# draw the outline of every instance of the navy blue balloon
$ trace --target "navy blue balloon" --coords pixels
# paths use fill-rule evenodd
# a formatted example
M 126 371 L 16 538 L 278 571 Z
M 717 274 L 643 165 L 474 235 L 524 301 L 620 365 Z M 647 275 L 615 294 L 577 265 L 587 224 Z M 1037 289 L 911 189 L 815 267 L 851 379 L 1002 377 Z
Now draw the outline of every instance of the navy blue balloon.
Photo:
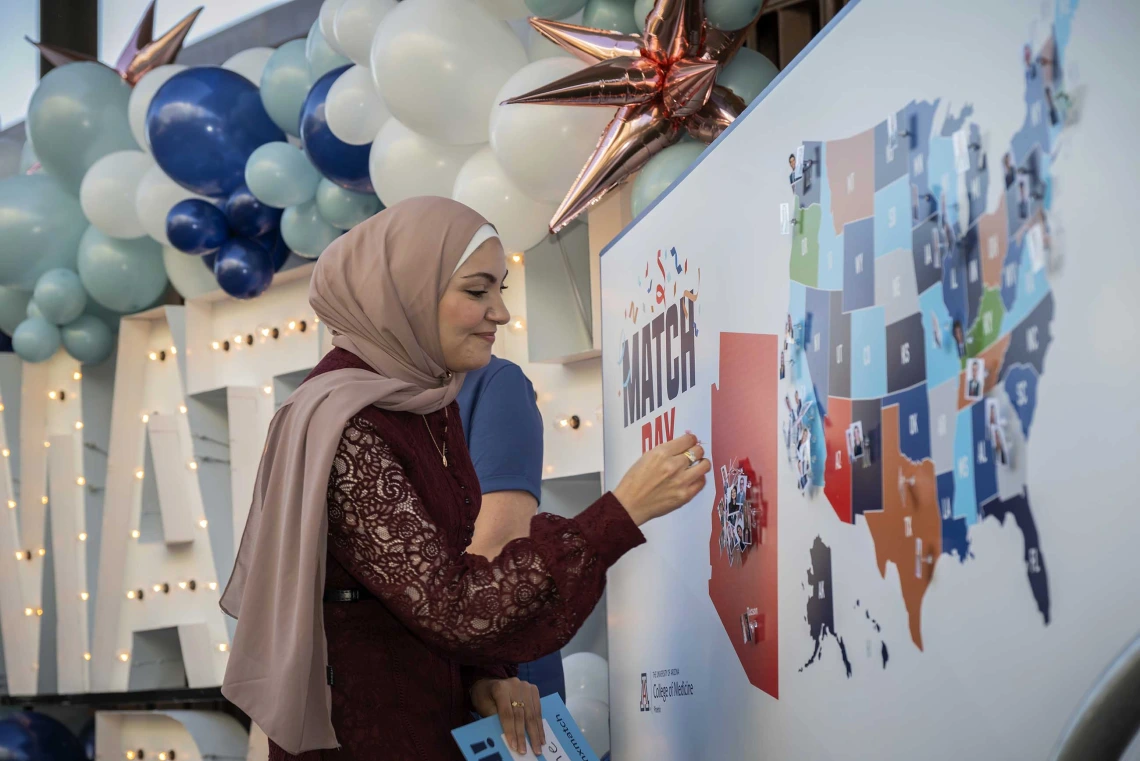
M 44 714 L 24 711 L 12 715 L 0 722 L 0 758 L 16 761 L 84 761 L 85 757 L 81 743 L 63 724 Z
M 201 260 L 210 272 L 214 272 L 217 256 L 217 252 L 202 255 Z
M 265 235 L 254 238 L 255 241 L 269 252 L 272 259 L 275 272 L 280 271 L 292 252 L 284 241 L 279 230 L 275 230 Z
M 95 723 L 93 718 L 84 725 L 79 734 L 78 738 L 83 747 L 84 756 L 87 761 L 95 761 Z
M 186 199 L 174 205 L 168 213 L 167 220 L 167 237 L 173 247 L 185 253 L 199 255 L 215 251 L 223 245 L 230 236 L 228 221 L 224 212 L 214 205 L 201 199 Z
M 241 75 L 219 67 L 194 67 L 178 73 L 162 85 L 154 96 L 148 109 L 146 124 L 147 137 L 156 161 L 166 174 L 180 185 L 201 195 L 216 197 L 227 196 L 243 184 L 246 163 L 253 150 L 266 143 L 285 140 L 285 134 L 271 121 L 262 104 L 258 87 Z
M 258 237 L 276 230 L 284 209 L 270 207 L 262 203 L 250 192 L 248 187 L 243 184 L 232 193 L 223 205 L 224 212 L 235 235 L 242 237 Z
M 0 353 L 10 353 L 14 351 L 11 337 L 7 334 L 0 332 Z
M 263 293 L 272 282 L 274 271 L 273 256 L 266 248 L 255 241 L 243 238 L 235 238 L 227 242 L 217 253 L 214 272 L 220 287 L 228 294 L 238 299 L 251 299 Z
M 318 79 L 311 89 L 304 103 L 301 114 L 301 137 L 304 149 L 311 162 L 325 178 L 346 189 L 362 193 L 374 193 L 369 173 L 369 156 L 372 144 L 357 146 L 340 141 L 328 127 L 325 104 L 330 88 L 339 76 L 350 67 L 344 66 L 333 70 Z

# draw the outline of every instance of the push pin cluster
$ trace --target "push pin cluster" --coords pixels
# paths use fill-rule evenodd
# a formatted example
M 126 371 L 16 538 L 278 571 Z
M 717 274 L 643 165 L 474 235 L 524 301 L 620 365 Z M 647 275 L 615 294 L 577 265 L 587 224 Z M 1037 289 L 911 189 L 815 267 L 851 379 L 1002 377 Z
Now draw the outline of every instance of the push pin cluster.
M 758 524 L 757 510 L 751 497 L 752 483 L 741 467 L 734 461 L 730 467 L 721 467 L 722 481 L 721 498 L 717 506 L 718 517 L 720 524 L 719 546 L 721 554 L 727 554 L 730 567 L 742 561 L 745 554 L 753 545 Z

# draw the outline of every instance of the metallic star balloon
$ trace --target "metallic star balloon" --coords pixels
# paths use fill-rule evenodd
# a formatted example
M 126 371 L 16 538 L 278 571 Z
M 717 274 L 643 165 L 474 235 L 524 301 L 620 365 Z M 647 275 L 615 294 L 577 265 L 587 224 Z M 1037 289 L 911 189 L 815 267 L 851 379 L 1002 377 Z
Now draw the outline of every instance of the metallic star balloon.
M 550 222 L 551 232 L 557 232 L 615 187 L 643 167 L 653 155 L 673 144 L 686 134 L 707 143 L 717 138 L 747 105 L 728 89 L 715 84 L 716 76 L 743 45 L 745 31 L 725 32 L 710 26 L 704 18 L 701 0 L 657 0 L 639 36 L 531 17 L 530 24 L 542 35 L 591 66 L 505 102 L 509 104 L 542 104 L 620 107 Z
M 155 1 L 152 0 L 116 63 L 114 69 L 132 87 L 147 73 L 153 69 L 173 62 L 179 53 L 191 28 L 204 7 L 199 7 L 180 20 L 177 24 L 156 40 L 153 35 Z M 36 42 L 25 36 L 53 66 L 60 66 L 79 61 L 100 63 L 96 57 L 59 46 Z

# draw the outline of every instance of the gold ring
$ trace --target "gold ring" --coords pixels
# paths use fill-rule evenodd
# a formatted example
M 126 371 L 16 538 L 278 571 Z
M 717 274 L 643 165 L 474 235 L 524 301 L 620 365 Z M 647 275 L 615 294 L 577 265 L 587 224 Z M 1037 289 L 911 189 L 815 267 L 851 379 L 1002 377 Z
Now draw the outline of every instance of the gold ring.
M 696 458 L 691 450 L 687 450 L 683 454 L 689 461 L 691 466 L 696 463 Z
M 513 700 L 511 702 L 511 706 L 514 707 L 525 707 L 525 703 L 521 701 L 517 701 Z

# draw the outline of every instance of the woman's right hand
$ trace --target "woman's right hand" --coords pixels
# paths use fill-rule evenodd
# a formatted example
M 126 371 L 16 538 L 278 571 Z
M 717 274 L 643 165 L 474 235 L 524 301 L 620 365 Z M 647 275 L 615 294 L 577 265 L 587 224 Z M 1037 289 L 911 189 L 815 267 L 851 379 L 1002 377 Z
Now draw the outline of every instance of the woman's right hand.
M 664 443 L 645 453 L 625 474 L 613 493 L 638 526 L 652 519 L 669 513 L 690 501 L 704 488 L 711 464 L 704 456 L 704 451 L 693 434 L 686 434 L 668 442 Z M 685 455 L 687 451 L 693 456 L 693 462 Z

